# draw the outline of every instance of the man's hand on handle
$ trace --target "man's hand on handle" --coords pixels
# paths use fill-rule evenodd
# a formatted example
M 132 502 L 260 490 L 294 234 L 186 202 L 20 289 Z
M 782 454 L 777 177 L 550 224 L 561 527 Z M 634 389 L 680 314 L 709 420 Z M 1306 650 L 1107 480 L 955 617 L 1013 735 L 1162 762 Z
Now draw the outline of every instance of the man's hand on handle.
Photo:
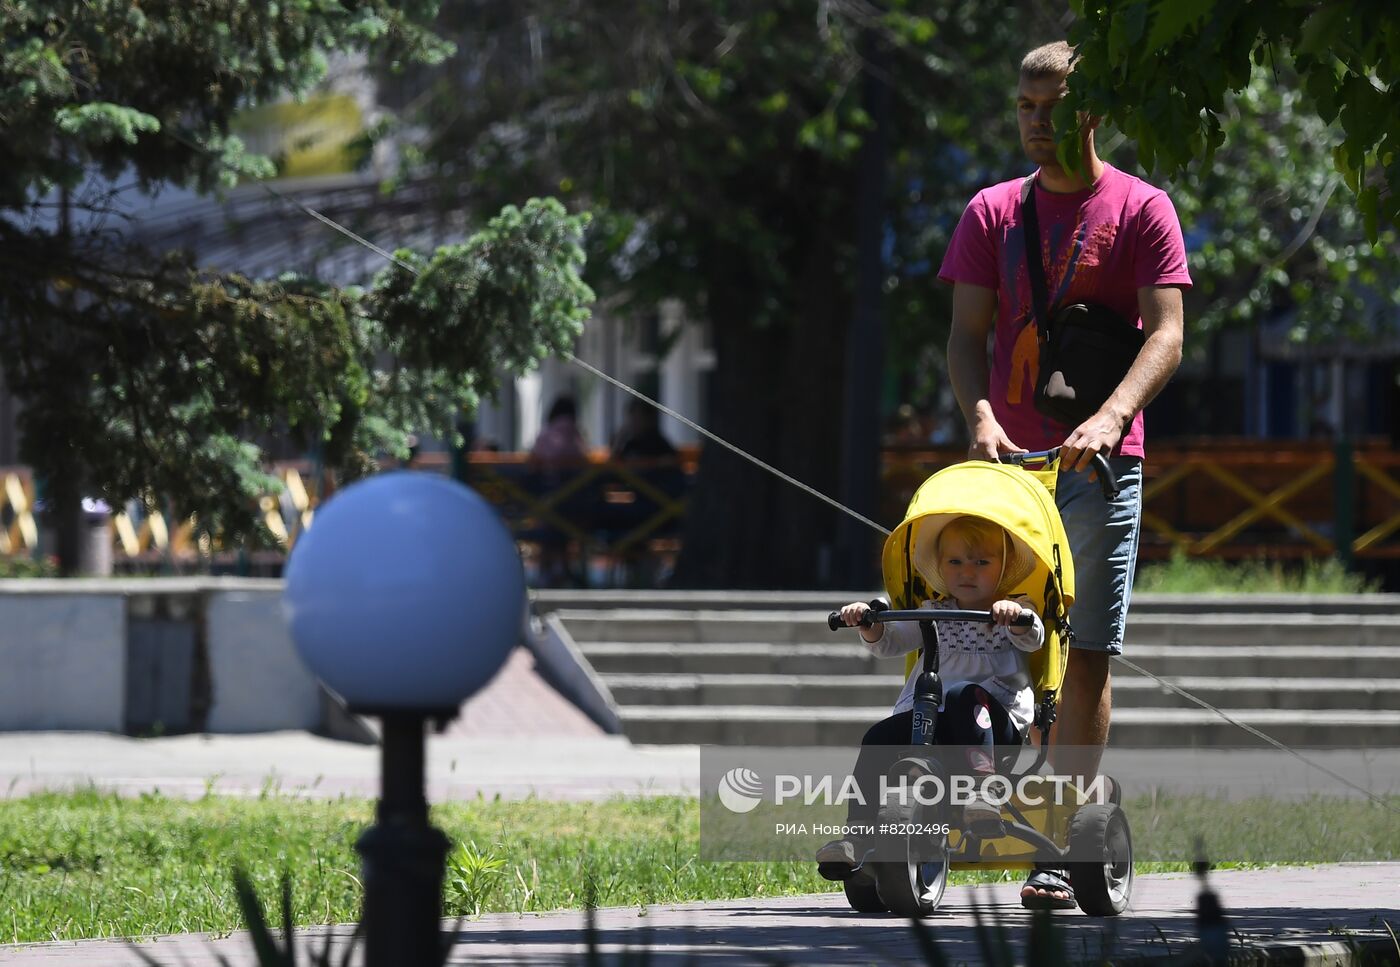
M 975 411 L 976 417 L 971 429 L 972 442 L 969 447 L 968 455 L 969 459 L 997 462 L 1002 454 L 1028 452 L 1023 448 L 1018 446 L 1007 437 L 1003 429 L 992 413 L 988 401 L 982 400 L 977 403 Z
M 1060 451 L 1061 471 L 1079 471 L 1089 468 L 1092 459 L 1096 453 L 1103 453 L 1106 457 L 1110 455 L 1123 436 L 1123 424 L 1107 413 L 1100 411 L 1076 427 L 1065 440 Z

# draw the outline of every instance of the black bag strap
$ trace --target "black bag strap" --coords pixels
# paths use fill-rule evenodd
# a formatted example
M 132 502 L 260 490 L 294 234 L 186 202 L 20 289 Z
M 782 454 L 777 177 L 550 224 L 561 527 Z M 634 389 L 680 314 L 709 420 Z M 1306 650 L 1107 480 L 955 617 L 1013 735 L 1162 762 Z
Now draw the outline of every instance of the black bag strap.
M 1036 176 L 1033 172 L 1024 180 L 1021 193 L 1022 222 L 1026 259 L 1032 294 L 1034 316 L 1043 338 L 1048 331 L 1047 319 L 1048 305 L 1047 293 L 1034 193 Z

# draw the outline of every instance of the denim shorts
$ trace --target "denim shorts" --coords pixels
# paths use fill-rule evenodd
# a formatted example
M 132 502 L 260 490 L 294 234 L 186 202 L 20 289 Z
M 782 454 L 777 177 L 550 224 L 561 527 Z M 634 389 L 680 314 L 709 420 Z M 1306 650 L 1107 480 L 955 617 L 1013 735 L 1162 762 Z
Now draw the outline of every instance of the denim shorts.
M 1076 596 L 1068 617 L 1076 635 L 1074 648 L 1113 654 L 1122 654 L 1125 623 L 1133 583 L 1141 522 L 1142 472 L 1141 460 L 1136 457 L 1118 457 L 1109 459 L 1122 490 L 1116 500 L 1106 500 L 1097 480 L 1088 471 L 1060 473 L 1056 486 L 1056 502 L 1068 537 L 1074 569 Z

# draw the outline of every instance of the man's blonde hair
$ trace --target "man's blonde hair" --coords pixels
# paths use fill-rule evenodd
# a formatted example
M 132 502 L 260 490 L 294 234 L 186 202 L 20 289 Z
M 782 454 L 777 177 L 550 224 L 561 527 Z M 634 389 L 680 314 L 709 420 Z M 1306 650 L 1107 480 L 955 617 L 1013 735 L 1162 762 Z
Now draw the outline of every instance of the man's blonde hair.
M 1071 47 L 1067 42 L 1060 40 L 1033 49 L 1024 56 L 1020 66 L 1020 76 L 1025 79 L 1032 80 L 1066 76 L 1072 71 L 1076 48 Z

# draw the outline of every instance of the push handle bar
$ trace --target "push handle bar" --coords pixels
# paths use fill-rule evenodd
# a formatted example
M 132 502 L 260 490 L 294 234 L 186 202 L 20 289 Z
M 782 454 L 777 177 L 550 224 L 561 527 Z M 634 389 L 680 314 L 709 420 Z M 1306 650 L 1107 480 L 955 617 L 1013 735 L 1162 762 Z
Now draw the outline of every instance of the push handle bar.
M 892 610 L 884 599 L 875 599 L 870 602 L 871 609 L 862 616 L 859 627 L 869 627 L 877 620 L 882 623 L 892 621 L 956 621 L 990 623 L 994 620 L 990 611 L 945 609 L 914 609 Z M 1012 620 L 1012 624 L 1019 627 L 1031 627 L 1035 621 L 1032 611 L 1023 609 L 1021 614 Z M 828 626 L 830 630 L 837 631 L 847 627 L 842 620 L 838 611 L 831 611 L 828 616 Z
M 1091 460 L 1106 500 L 1111 500 L 1117 497 L 1122 489 L 1108 461 L 1102 453 L 1095 453 Z M 1061 448 L 1057 447 L 1048 450 L 1006 454 L 1001 455 L 999 459 L 1004 462 L 1019 466 L 1028 464 L 1049 463 L 1059 455 Z

